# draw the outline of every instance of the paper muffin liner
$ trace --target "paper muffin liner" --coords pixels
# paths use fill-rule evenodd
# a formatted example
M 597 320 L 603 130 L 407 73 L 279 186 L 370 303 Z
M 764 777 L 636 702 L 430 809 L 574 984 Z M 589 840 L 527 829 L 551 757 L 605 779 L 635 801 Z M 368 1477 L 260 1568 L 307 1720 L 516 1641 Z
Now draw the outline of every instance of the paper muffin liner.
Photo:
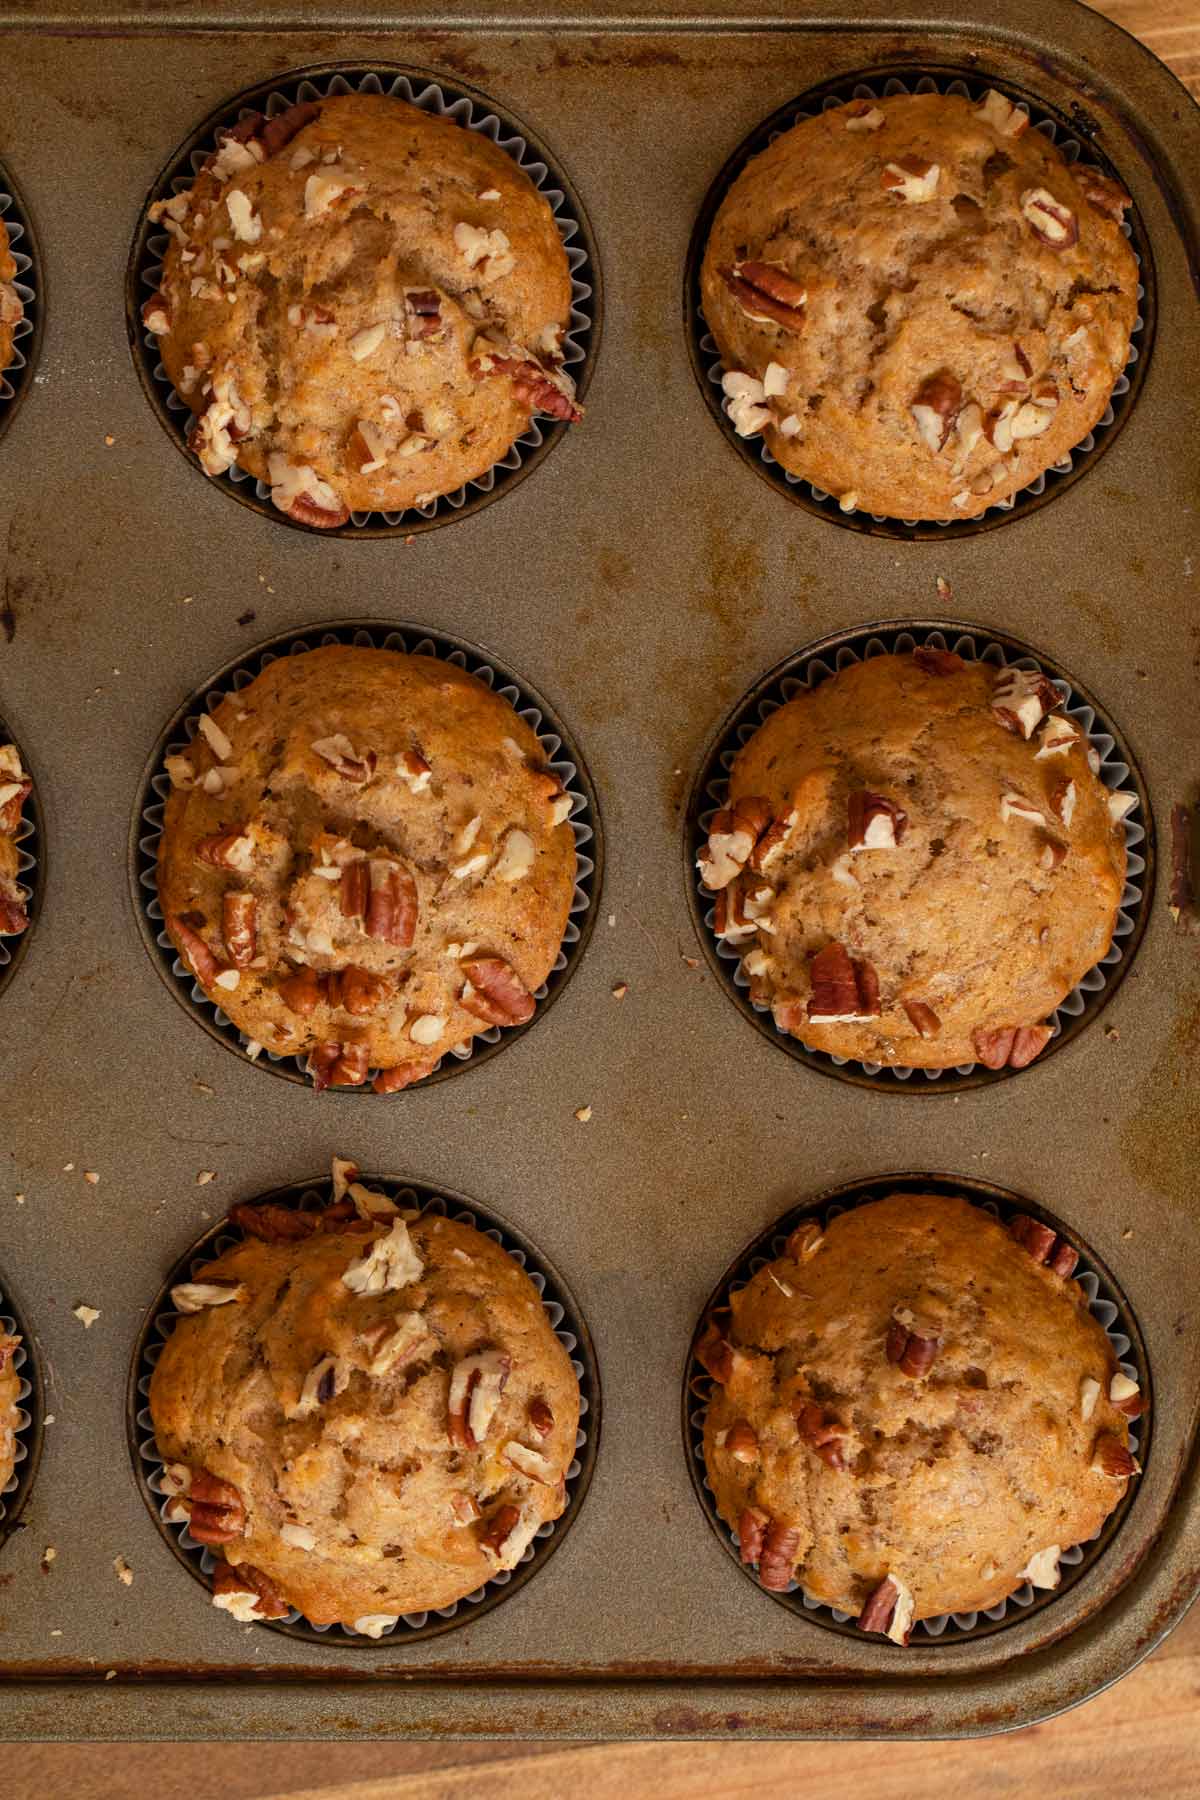
M 0 1490 L 0 1546 L 16 1527 L 31 1488 L 40 1455 L 43 1419 L 39 1379 L 30 1348 L 30 1335 L 16 1309 L 14 1301 L 0 1282 L 0 1336 L 16 1335 L 23 1339 L 12 1361 L 18 1375 L 18 1388 L 13 1473 Z
M 1130 1448 L 1144 1471 L 1149 1457 L 1153 1409 L 1148 1360 L 1138 1323 L 1114 1276 L 1078 1236 L 1047 1210 L 993 1184 L 946 1175 L 900 1174 L 847 1184 L 820 1200 L 802 1202 L 761 1233 L 728 1270 L 705 1306 L 688 1354 L 684 1377 L 683 1416 L 685 1451 L 693 1487 L 709 1521 L 728 1553 L 758 1589 L 801 1618 L 864 1641 L 855 1617 L 810 1597 L 795 1580 L 782 1593 L 761 1589 L 755 1571 L 740 1562 L 737 1535 L 720 1516 L 707 1474 L 703 1445 L 707 1408 L 715 1383 L 695 1358 L 695 1344 L 711 1314 L 721 1312 L 754 1274 L 783 1254 L 788 1236 L 804 1220 L 816 1220 L 824 1229 L 835 1216 L 897 1193 L 934 1193 L 966 1199 L 1004 1224 L 1015 1214 L 1031 1214 L 1055 1229 L 1080 1255 L 1075 1280 L 1087 1298 L 1089 1312 L 1103 1327 L 1122 1371 L 1140 1384 L 1147 1410 L 1130 1424 Z M 979 1612 L 946 1613 L 920 1621 L 912 1627 L 912 1642 L 924 1648 L 979 1639 L 1046 1608 L 1071 1591 L 1108 1549 L 1133 1504 L 1140 1475 L 1129 1482 L 1124 1496 L 1096 1533 L 1083 1542 L 1062 1548 L 1060 1585 L 1052 1590 L 1037 1589 L 1027 1581 L 999 1604 Z M 885 1637 L 872 1635 L 866 1640 L 885 1649 L 894 1648 Z
M 38 270 L 35 261 L 35 246 L 29 221 L 4 168 L 0 165 L 0 227 L 5 233 L 16 264 L 14 284 L 24 306 L 24 316 L 14 329 L 12 360 L 6 369 L 0 369 L 0 437 L 4 434 L 32 380 L 40 315 Z
M 293 1608 L 284 1619 L 259 1621 L 267 1628 L 314 1643 L 371 1648 L 375 1643 L 391 1646 L 436 1636 L 481 1616 L 518 1589 L 547 1562 L 577 1516 L 589 1487 L 597 1451 L 600 1421 L 599 1373 L 591 1338 L 573 1295 L 553 1265 L 515 1229 L 472 1201 L 418 1181 L 362 1175 L 361 1180 L 397 1201 L 404 1217 L 437 1216 L 472 1226 L 501 1246 L 527 1274 L 538 1293 L 547 1318 L 569 1357 L 580 1389 L 580 1420 L 574 1456 L 566 1473 L 567 1505 L 558 1519 L 544 1523 L 514 1569 L 498 1571 L 475 1590 L 447 1606 L 401 1615 L 378 1639 L 337 1624 L 317 1626 Z M 156 1444 L 148 1397 L 152 1373 L 180 1315 L 171 1307 L 170 1290 L 243 1240 L 245 1235 L 227 1219 L 204 1235 L 174 1267 L 152 1308 L 135 1349 L 128 1396 L 128 1434 L 135 1475 L 143 1499 L 178 1560 L 211 1592 L 211 1577 L 218 1561 L 209 1548 L 192 1538 L 186 1520 L 176 1523 L 165 1517 L 170 1493 L 163 1481 L 165 1461 Z M 276 1190 L 257 1199 L 305 1211 L 322 1211 L 332 1200 L 329 1177 Z
M 13 934 L 0 931 L 0 994 L 15 973 L 36 927 L 42 892 L 42 832 L 37 780 L 23 804 L 21 819 L 14 837 L 17 848 L 17 891 L 25 905 L 29 921 L 24 931 Z M 17 742 L 0 716 L 0 744 Z M 31 773 L 23 750 L 18 742 L 17 748 L 26 772 Z
M 1128 416 L 1145 372 L 1154 333 L 1153 261 L 1140 219 L 1131 205 L 1121 226 L 1138 263 L 1137 313 L 1132 330 L 1128 357 L 1100 420 L 1066 455 L 1017 492 L 965 520 L 907 520 L 840 507 L 839 497 L 784 469 L 772 455 L 761 435 L 743 439 L 733 430 L 721 384 L 726 369 L 701 307 L 700 271 L 713 220 L 726 194 L 747 163 L 798 122 L 856 99 L 879 101 L 899 95 L 939 93 L 978 101 L 993 87 L 1031 116 L 1032 126 L 1057 147 L 1068 165 L 1095 168 L 1117 180 L 1116 171 L 1076 122 L 1054 112 L 1045 102 L 1006 83 L 981 74 L 970 79 L 906 67 L 895 74 L 881 71 L 839 78 L 809 90 L 755 129 L 734 153 L 709 192 L 694 231 L 689 253 L 686 302 L 693 362 L 710 408 L 739 452 L 789 498 L 841 524 L 907 538 L 969 535 L 1032 511 L 1090 468 Z
M 917 646 L 952 650 L 967 661 L 1042 671 L 1063 697 L 1062 711 L 1080 728 L 1098 762 L 1097 776 L 1107 789 L 1135 794 L 1137 803 L 1123 821 L 1126 850 L 1125 880 L 1112 941 L 1104 957 L 1088 971 L 1048 1018 L 1054 1035 L 1030 1068 L 1037 1067 L 1087 1026 L 1102 1010 L 1129 969 L 1148 922 L 1153 886 L 1153 822 L 1144 780 L 1117 727 L 1089 693 L 1052 660 L 1014 638 L 949 621 L 897 621 L 831 636 L 781 662 L 738 703 L 705 757 L 692 792 L 684 844 L 689 901 L 703 949 L 724 990 L 769 1039 L 818 1072 L 888 1092 L 943 1093 L 1013 1078 L 1025 1072 L 1007 1067 L 994 1071 L 975 1061 L 948 1068 L 916 1068 L 849 1059 L 809 1047 L 777 1028 L 769 1007 L 752 1001 L 741 960 L 755 945 L 732 946 L 717 937 L 714 927 L 714 894 L 703 885 L 695 862 L 713 815 L 726 804 L 729 772 L 738 753 L 779 707 L 855 663 L 885 654 L 908 654 Z
M 295 103 L 357 93 L 398 97 L 432 116 L 450 118 L 461 127 L 487 137 L 520 167 L 550 206 L 572 279 L 570 317 L 562 343 L 563 365 L 575 381 L 580 398 L 586 393 L 599 335 L 601 300 L 599 267 L 591 232 L 578 196 L 534 134 L 482 94 L 436 81 L 421 71 L 390 65 L 322 65 L 263 83 L 242 93 L 208 118 L 171 158 L 149 193 L 131 251 L 126 287 L 127 325 L 141 382 L 168 434 L 193 464 L 185 439 L 193 417 L 188 403 L 173 387 L 162 361 L 157 338 L 141 321 L 142 302 L 162 285 L 162 262 L 170 237 L 148 223 L 149 205 L 191 186 L 199 170 L 216 145 L 215 133 L 256 111 L 271 119 Z M 566 423 L 539 413 L 492 468 L 448 494 L 397 512 L 353 512 L 347 525 L 317 532 L 325 537 L 408 535 L 475 511 L 508 489 L 546 455 L 568 427 Z M 210 481 L 261 513 L 291 527 L 309 530 L 271 504 L 269 485 L 236 466 Z
M 569 981 L 590 938 L 601 881 L 603 850 L 598 804 L 585 765 L 566 729 L 540 694 L 485 652 L 466 642 L 410 625 L 356 622 L 325 625 L 280 635 L 219 671 L 178 710 L 159 739 L 140 786 L 130 843 L 129 866 L 135 913 L 143 938 L 166 985 L 209 1032 L 252 1063 L 310 1087 L 305 1055 L 279 1056 L 243 1033 L 186 968 L 166 929 L 158 896 L 157 863 L 165 803 L 171 789 L 165 759 L 186 751 L 195 736 L 201 712 L 210 712 L 230 693 L 245 688 L 277 658 L 339 643 L 440 658 L 472 675 L 509 702 L 536 735 L 548 765 L 572 800 L 570 822 L 576 849 L 575 885 L 561 945 L 549 975 L 534 992 L 537 1009 L 525 1025 L 488 1028 L 444 1054 L 431 1073 L 400 1093 L 414 1093 L 480 1062 L 533 1027 Z M 370 1086 L 374 1065 L 362 1087 L 330 1087 L 326 1093 L 395 1100 L 396 1095 L 374 1096 Z

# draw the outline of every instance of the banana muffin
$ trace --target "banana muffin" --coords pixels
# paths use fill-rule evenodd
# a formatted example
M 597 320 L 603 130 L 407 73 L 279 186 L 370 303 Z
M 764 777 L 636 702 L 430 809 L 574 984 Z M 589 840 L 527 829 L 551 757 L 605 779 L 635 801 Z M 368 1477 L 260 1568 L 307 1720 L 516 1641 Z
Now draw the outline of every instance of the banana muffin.
M 190 1535 L 220 1556 L 213 1582 L 214 1603 L 242 1621 L 282 1617 L 293 1606 L 309 1620 L 379 1636 L 398 1616 L 447 1606 L 518 1563 L 541 1527 L 565 1510 L 565 1477 L 575 1452 L 580 1397 L 573 1369 L 527 1274 L 499 1245 L 478 1230 L 443 1217 L 402 1215 L 391 1200 L 360 1183 L 354 1164 L 334 1160 L 334 1203 L 320 1216 L 269 1203 L 236 1207 L 231 1216 L 247 1237 L 171 1293 L 179 1318 L 154 1369 L 149 1398 L 157 1445 L 166 1463 L 167 1517 L 187 1518 Z
M 23 932 L 29 923 L 25 894 L 18 880 L 18 853 L 16 835 L 21 823 L 24 803 L 32 788 L 32 783 L 22 766 L 19 752 L 13 743 L 0 744 L 0 934 L 15 934 Z
M 1098 171 L 1069 164 L 1022 110 L 991 89 L 982 101 L 932 94 L 853 101 L 797 123 L 748 164 L 722 201 L 706 249 L 701 278 L 703 310 L 724 362 L 729 416 L 740 436 L 761 434 L 777 463 L 839 498 L 842 509 L 915 519 L 968 519 L 1016 492 L 1066 455 L 1101 419 L 1126 360 L 1137 309 L 1138 264 L 1120 226 L 1130 196 Z
M 1018 1216 L 1007 1229 L 963 1199 L 896 1193 L 820 1224 L 805 1221 L 790 1236 L 784 1253 L 732 1294 L 730 1311 L 710 1320 L 694 1352 L 714 1379 L 703 1438 L 706 1469 L 720 1515 L 737 1535 L 742 1563 L 757 1564 L 762 1587 L 781 1592 L 795 1579 L 809 1596 L 902 1643 L 918 1619 L 992 1608 L 1024 1584 L 1056 1588 L 1061 1552 L 1093 1535 L 1122 1498 L 1137 1465 L 1129 1449 L 1129 1421 L 1143 1410 L 1139 1388 L 1121 1369 L 1073 1274 L 1078 1257 L 1066 1242 L 1034 1218 Z
M 17 270 L 9 239 L 2 220 L 0 220 L 0 374 L 13 361 L 14 333 L 23 316 L 23 303 L 15 285 Z
M 16 1433 L 19 1421 L 18 1401 L 20 1384 L 15 1365 L 15 1356 L 23 1340 L 0 1331 L 0 1496 L 4 1491 L 15 1469 Z
M 486 137 L 390 97 L 351 95 L 296 104 L 270 122 L 255 114 L 225 132 L 189 190 L 153 205 L 150 217 L 170 234 L 160 289 L 143 305 L 143 322 L 158 338 L 166 374 L 194 414 L 188 443 L 210 477 L 237 465 L 270 486 L 273 504 L 294 519 L 322 529 L 344 525 L 351 512 L 419 507 L 486 473 L 527 428 L 533 411 L 572 421 L 581 417 L 561 350 L 572 304 L 569 265 L 549 205 L 518 165 Z
M 1099 759 L 1077 726 L 1060 711 L 1060 693 L 1042 673 L 969 662 L 944 649 L 921 648 L 850 665 L 769 715 L 732 764 L 727 803 L 714 815 L 697 863 L 703 884 L 716 892 L 714 930 L 740 950 L 752 1001 L 771 1010 L 777 1027 L 810 1048 L 848 1059 L 905 1067 L 1025 1067 L 1054 1034 L 1047 1017 L 1110 947 L 1123 890 L 1126 855 L 1122 821 L 1137 795 L 1109 791 L 1098 778 Z
M 572 902 L 576 861 L 568 794 L 548 767 L 536 735 L 507 701 L 456 665 L 428 656 L 337 645 L 275 659 L 252 683 L 203 716 L 188 753 L 167 759 L 171 783 L 159 852 L 158 889 L 167 931 L 202 989 L 257 1046 L 281 1055 L 305 1055 L 315 1086 L 361 1086 L 375 1068 L 374 1091 L 392 1092 L 428 1075 L 445 1053 L 491 1027 L 525 1024 L 535 1011 L 535 993 L 555 965 Z

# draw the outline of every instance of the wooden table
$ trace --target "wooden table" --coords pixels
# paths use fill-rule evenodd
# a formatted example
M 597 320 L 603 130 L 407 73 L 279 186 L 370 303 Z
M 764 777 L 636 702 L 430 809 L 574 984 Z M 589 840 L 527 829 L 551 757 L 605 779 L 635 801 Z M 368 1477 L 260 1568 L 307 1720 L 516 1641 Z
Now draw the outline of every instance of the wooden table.
M 916 1793 L 960 1792 L 974 1800 L 1054 1794 L 1056 1800 L 1169 1796 L 1171 1800 L 1200 1800 L 1200 1608 L 1196 1608 L 1158 1653 L 1114 1689 L 1060 1719 L 998 1739 L 893 1745 L 883 1750 L 876 1744 L 645 1744 L 573 1747 L 533 1744 L 260 1745 L 32 1746 L 6 1758 L 0 1789 L 4 1800 L 41 1800 L 67 1794 L 83 1800 L 301 1800 L 458 1800 L 487 1784 L 489 1800 L 560 1800 L 584 1792 L 590 1800 L 633 1800 L 652 1791 L 656 1800 L 806 1799 L 860 1788 L 874 1800 L 907 1800 Z M 1200 97 L 1200 0 L 1106 0 L 1098 9 L 1137 35 Z

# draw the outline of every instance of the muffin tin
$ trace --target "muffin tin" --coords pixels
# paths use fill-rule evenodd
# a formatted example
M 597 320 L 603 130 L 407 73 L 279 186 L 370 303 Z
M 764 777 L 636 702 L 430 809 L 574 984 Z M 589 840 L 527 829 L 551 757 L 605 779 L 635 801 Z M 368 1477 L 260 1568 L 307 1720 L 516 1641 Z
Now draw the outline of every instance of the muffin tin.
M 19 1309 L 5 1277 L 0 1273 L 0 1336 L 17 1335 L 22 1340 L 14 1358 L 19 1384 L 18 1389 L 16 1443 L 13 1474 L 0 1488 L 0 1546 L 20 1526 L 22 1513 L 32 1488 L 42 1449 L 45 1415 L 43 1388 L 34 1345 L 28 1326 Z
M 0 370 L 0 438 L 4 435 L 34 377 L 40 343 L 43 307 L 40 295 L 41 274 L 33 231 L 12 177 L 0 163 L 0 231 L 4 232 L 16 264 L 15 285 L 24 305 L 24 316 L 13 333 L 13 356 L 7 367 Z
M 1 1732 L 12 1737 L 588 1736 L 962 1735 L 1027 1724 L 1096 1693 L 1147 1654 L 1199 1590 L 1195 1141 L 1195 941 L 1173 930 L 1161 880 L 1135 963 L 1101 1019 L 1029 1076 L 904 1104 L 797 1067 L 738 1018 L 695 940 L 680 854 L 686 804 L 715 726 L 760 677 L 807 644 L 899 618 L 1038 646 L 1118 719 L 1163 836 L 1196 740 L 1190 629 L 1199 545 L 1190 392 L 1200 344 L 1192 287 L 1200 132 L 1194 107 L 1150 55 L 1095 13 L 1062 0 L 1004 0 L 973 19 L 936 0 L 919 27 L 866 0 L 852 30 L 824 3 L 771 24 L 746 0 L 707 0 L 686 23 L 596 0 L 586 18 L 561 6 L 464 23 L 402 0 L 387 21 L 337 0 L 287 30 L 261 0 L 226 9 L 101 12 L 76 0 L 43 0 L 0 25 L 6 75 L 5 155 L 21 180 L 52 302 L 44 367 L 1 446 L 0 521 L 16 636 L 0 646 L 0 699 L 37 771 L 55 875 L 30 952 L 3 994 L 4 1261 L 37 1324 L 56 1417 L 19 1532 L 2 1548 Z M 537 1578 L 445 1635 L 357 1649 L 235 1628 L 193 1588 L 147 1517 L 121 1429 L 128 1361 L 163 1275 L 234 1202 L 327 1167 L 334 1103 L 249 1068 L 164 998 L 159 971 L 137 946 L 125 842 L 149 747 L 204 670 L 228 667 L 242 645 L 363 618 L 427 621 L 446 637 L 490 647 L 556 705 L 585 754 L 603 806 L 609 848 L 592 940 L 566 992 L 519 1051 L 478 1062 L 471 1079 L 414 1088 L 397 1108 L 357 1106 L 353 1150 L 366 1167 L 417 1169 L 435 1192 L 467 1193 L 527 1234 L 571 1282 L 604 1368 L 605 1434 L 588 1503 Z M 592 219 L 611 301 L 587 414 L 539 475 L 448 530 L 324 543 L 233 504 L 164 441 L 129 359 L 120 306 L 126 251 L 155 171 L 205 114 L 252 84 L 345 56 L 366 66 L 400 59 L 446 89 L 474 84 L 561 154 Z M 695 1503 L 678 1425 L 681 1370 L 695 1322 L 723 1267 L 801 1195 L 930 1166 L 969 1192 L 981 1180 L 1036 1198 L 1111 1271 L 1137 1319 L 1154 1383 L 1153 1452 L 1112 1543 L 1051 1605 L 959 1643 L 915 1638 L 907 1651 L 817 1627 L 767 1600 L 732 1564 Z M 998 529 L 909 541 L 839 529 L 762 482 L 706 416 L 678 303 L 692 228 L 717 172 L 760 122 L 821 82 L 850 82 L 888 65 L 1018 88 L 1090 133 L 1131 189 L 1158 285 L 1154 347 L 1136 403 L 1089 474 Z

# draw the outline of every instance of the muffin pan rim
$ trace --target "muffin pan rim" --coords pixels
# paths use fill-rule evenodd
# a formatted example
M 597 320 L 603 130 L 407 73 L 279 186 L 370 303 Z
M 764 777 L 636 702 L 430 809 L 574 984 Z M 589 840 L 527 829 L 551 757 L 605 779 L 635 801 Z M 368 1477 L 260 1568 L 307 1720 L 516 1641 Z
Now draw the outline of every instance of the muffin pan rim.
M 794 1060 L 821 1075 L 875 1092 L 929 1097 L 993 1086 L 1047 1065 L 1055 1053 L 1074 1043 L 1104 1010 L 1133 965 L 1151 921 L 1156 883 L 1156 835 L 1148 785 L 1124 734 L 1090 692 L 1052 656 L 1001 629 L 954 619 L 915 616 L 838 629 L 786 656 L 758 678 L 727 713 L 700 753 L 683 814 L 682 841 L 686 897 L 694 928 L 707 962 L 725 994 L 763 1037 Z M 1135 851 L 1144 862 L 1137 907 L 1117 907 L 1133 916 L 1133 928 L 1119 941 L 1115 933 L 1105 955 L 1120 941 L 1120 953 L 1102 987 L 1085 998 L 1080 1012 L 1068 1020 L 1027 1068 L 990 1070 L 980 1064 L 945 1067 L 928 1080 L 920 1067 L 901 1078 L 896 1071 L 909 1065 L 879 1065 L 873 1074 L 860 1060 L 835 1061 L 831 1053 L 809 1047 L 778 1030 L 769 1011 L 760 1013 L 736 985 L 734 972 L 741 964 L 719 956 L 718 941 L 705 921 L 713 899 L 701 890 L 694 859 L 705 838 L 698 821 L 709 808 L 708 789 L 720 776 L 721 756 L 742 723 L 747 723 L 780 684 L 810 664 L 852 647 L 861 654 L 873 638 L 885 641 L 885 648 L 907 633 L 923 642 L 938 633 L 950 644 L 966 636 L 982 646 L 999 645 L 1010 664 L 1029 659 L 1070 688 L 1074 703 L 1092 710 L 1102 735 L 1113 738 L 1113 752 L 1128 770 L 1126 781 L 1138 795 L 1137 820 L 1144 834 Z M 1102 957 L 1054 1009 L 1054 1018 L 1089 976 L 1106 964 Z
M 588 1495 L 598 1456 L 602 1414 L 601 1379 L 594 1341 L 574 1291 L 554 1263 L 519 1229 L 493 1210 L 447 1186 L 415 1177 L 360 1173 L 363 1184 L 383 1187 L 393 1198 L 415 1193 L 424 1212 L 430 1204 L 444 1203 L 447 1218 L 470 1213 L 480 1233 L 498 1232 L 502 1248 L 521 1252 L 526 1275 L 541 1275 L 550 1299 L 539 1293 L 543 1307 L 558 1303 L 564 1315 L 554 1335 L 565 1329 L 577 1340 L 568 1357 L 583 1364 L 583 1373 L 577 1377 L 582 1401 L 576 1450 L 577 1474 L 567 1477 L 568 1503 L 546 1536 L 535 1536 L 533 1551 L 500 1581 L 488 1578 L 477 1602 L 468 1594 L 443 1609 L 428 1609 L 427 1623 L 409 1627 L 401 1614 L 394 1629 L 375 1639 L 335 1624 L 320 1629 L 305 1618 L 255 1621 L 258 1626 L 284 1637 L 322 1647 L 368 1652 L 426 1642 L 479 1620 L 521 1589 L 547 1564 L 579 1516 Z M 208 1227 L 175 1261 L 145 1314 L 134 1341 L 125 1390 L 125 1433 L 134 1483 L 158 1531 L 175 1558 L 211 1597 L 211 1582 L 202 1568 L 203 1546 L 185 1547 L 182 1532 L 161 1517 L 161 1497 L 149 1486 L 149 1471 L 164 1465 L 161 1453 L 151 1458 L 143 1449 L 147 1428 L 140 1420 L 150 1403 L 142 1388 L 154 1369 L 147 1352 L 166 1341 L 163 1318 L 178 1319 L 170 1305 L 170 1287 L 192 1277 L 192 1271 L 223 1238 L 247 1239 L 227 1214 Z M 332 1191 L 331 1176 L 286 1183 L 233 1204 L 277 1203 L 299 1211 L 313 1195 L 326 1202 Z

